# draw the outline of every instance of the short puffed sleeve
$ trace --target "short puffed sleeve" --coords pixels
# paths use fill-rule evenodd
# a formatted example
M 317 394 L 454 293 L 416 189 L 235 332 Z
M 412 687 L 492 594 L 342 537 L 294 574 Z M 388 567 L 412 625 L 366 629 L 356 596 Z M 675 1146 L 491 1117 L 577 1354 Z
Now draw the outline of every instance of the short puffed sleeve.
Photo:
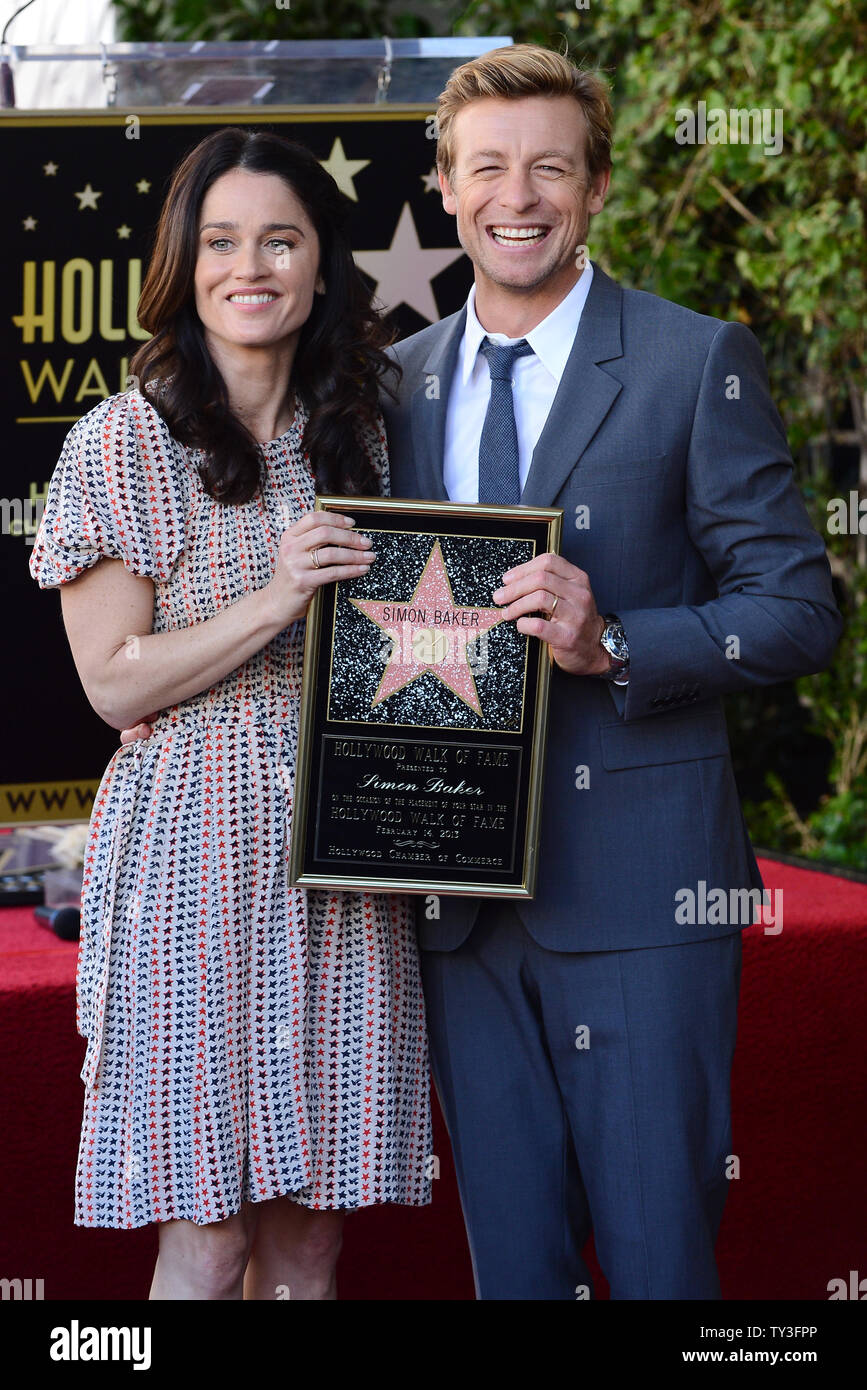
M 175 443 L 159 413 L 138 391 L 132 391 L 106 399 L 80 419 L 69 432 L 48 488 L 46 503 L 30 561 L 30 573 L 42 588 L 56 587 L 72 580 L 104 557 L 120 559 L 131 573 L 161 582 L 168 580 L 184 545 L 184 533 L 189 494 L 188 468 L 183 450 Z

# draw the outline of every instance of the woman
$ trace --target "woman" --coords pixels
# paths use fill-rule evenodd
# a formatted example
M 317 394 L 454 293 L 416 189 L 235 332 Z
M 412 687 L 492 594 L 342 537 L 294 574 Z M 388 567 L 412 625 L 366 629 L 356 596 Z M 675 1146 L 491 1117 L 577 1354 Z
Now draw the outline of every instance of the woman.
M 102 402 L 71 429 L 51 484 L 30 570 L 43 588 L 60 586 L 66 631 L 85 692 L 98 714 L 119 730 L 149 718 L 153 736 L 116 752 L 95 799 L 85 872 L 78 988 L 78 1030 L 87 1038 L 85 1111 L 77 1175 L 76 1224 L 127 1228 L 158 1221 L 161 1239 L 151 1298 L 332 1298 L 343 1210 L 383 1201 L 420 1204 L 431 1199 L 425 1164 L 430 1149 L 426 1042 L 415 942 L 406 898 L 305 892 L 287 887 L 286 869 L 296 753 L 304 616 L 317 586 L 366 573 L 376 556 L 349 516 L 312 514 L 315 492 L 374 493 L 387 490 L 387 459 L 377 401 L 387 339 L 350 255 L 343 198 L 311 153 L 274 135 L 227 128 L 208 137 L 183 161 L 171 182 L 138 312 L 152 336 L 130 364 L 143 387 Z

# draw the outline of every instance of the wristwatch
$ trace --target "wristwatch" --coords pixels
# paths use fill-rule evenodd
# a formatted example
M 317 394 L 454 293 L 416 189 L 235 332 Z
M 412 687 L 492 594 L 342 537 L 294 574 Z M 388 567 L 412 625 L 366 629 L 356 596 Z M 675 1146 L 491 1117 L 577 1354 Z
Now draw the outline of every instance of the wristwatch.
M 629 676 L 629 650 L 623 626 L 616 614 L 605 614 L 603 620 L 605 625 L 599 641 L 608 654 L 610 663 L 609 670 L 601 674 L 603 679 L 607 679 L 619 684 L 626 684 Z

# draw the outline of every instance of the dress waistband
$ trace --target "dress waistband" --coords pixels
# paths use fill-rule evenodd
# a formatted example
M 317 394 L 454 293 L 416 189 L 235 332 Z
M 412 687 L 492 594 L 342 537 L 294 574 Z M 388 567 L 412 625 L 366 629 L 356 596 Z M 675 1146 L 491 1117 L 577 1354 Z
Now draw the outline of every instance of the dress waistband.
M 271 699 L 244 700 L 232 705 L 219 705 L 207 702 L 175 706 L 160 712 L 152 723 L 152 738 L 142 741 L 146 746 L 151 740 L 168 736 L 174 732 L 199 727 L 204 728 L 216 724 L 242 725 L 249 724 L 288 725 L 297 728 L 298 716 L 298 703 L 296 697 L 287 696 Z

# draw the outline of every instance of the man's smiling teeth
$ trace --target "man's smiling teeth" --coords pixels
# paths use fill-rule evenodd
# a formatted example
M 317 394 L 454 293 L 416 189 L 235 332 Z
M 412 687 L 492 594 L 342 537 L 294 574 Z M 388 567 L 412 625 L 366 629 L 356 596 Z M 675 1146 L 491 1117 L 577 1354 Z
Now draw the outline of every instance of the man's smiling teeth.
M 233 294 L 229 296 L 230 302 L 244 304 L 259 304 L 271 302 L 277 298 L 276 294 L 267 292 L 258 294 Z
M 506 244 L 520 241 L 522 242 L 537 241 L 541 239 L 547 234 L 548 228 L 539 226 L 529 227 L 516 227 L 494 226 L 490 228 L 492 236 L 498 244 Z

